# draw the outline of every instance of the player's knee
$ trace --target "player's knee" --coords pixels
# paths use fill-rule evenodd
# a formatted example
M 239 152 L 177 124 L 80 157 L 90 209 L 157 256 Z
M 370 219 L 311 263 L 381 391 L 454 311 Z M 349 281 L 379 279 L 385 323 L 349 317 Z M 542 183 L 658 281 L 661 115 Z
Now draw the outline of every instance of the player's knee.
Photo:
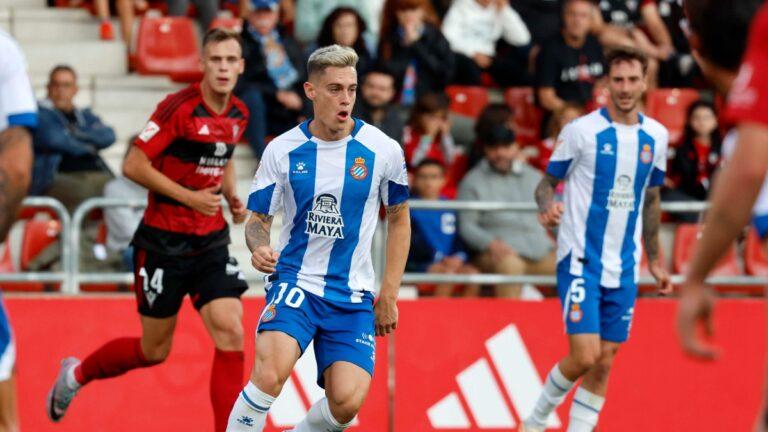
M 165 361 L 169 355 L 171 350 L 172 344 L 170 340 L 159 343 L 151 344 L 148 346 L 142 345 L 142 350 L 145 358 L 148 362 L 153 363 L 161 363 Z
M 582 349 L 573 353 L 571 356 L 574 361 L 578 367 L 584 371 L 592 369 L 598 362 L 600 358 L 600 351 L 591 349 Z
M 356 416 L 364 401 L 365 397 L 364 393 L 352 390 L 347 392 L 334 392 L 334 394 L 328 395 L 329 406 L 334 417 L 339 423 L 348 423 Z
M 237 351 L 242 350 L 244 338 L 242 324 L 233 320 L 229 320 L 232 322 L 220 323 L 215 326 L 214 333 L 214 340 L 218 349 L 230 351 Z
M 279 394 L 283 386 L 287 380 L 287 376 L 282 376 L 278 371 L 273 368 L 265 367 L 262 364 L 260 368 L 258 363 L 252 374 L 251 381 L 263 392 L 273 395 Z

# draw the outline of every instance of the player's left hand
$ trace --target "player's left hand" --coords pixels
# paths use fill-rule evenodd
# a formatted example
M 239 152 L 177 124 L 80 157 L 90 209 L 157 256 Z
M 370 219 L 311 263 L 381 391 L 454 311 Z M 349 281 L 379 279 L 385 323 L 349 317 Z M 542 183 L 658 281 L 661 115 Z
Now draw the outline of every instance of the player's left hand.
M 649 269 L 651 274 L 657 282 L 657 290 L 660 295 L 670 295 L 673 291 L 673 286 L 668 272 L 659 261 L 649 262 Z
M 230 211 L 232 218 L 234 224 L 239 224 L 244 222 L 248 213 L 247 209 L 245 205 L 236 195 L 232 195 L 227 199 L 229 206 Z
M 396 329 L 398 320 L 398 310 L 395 298 L 379 297 L 379 298 L 374 307 L 375 321 L 375 332 L 376 336 L 384 336 L 392 332 Z
M 710 337 L 714 331 L 712 316 L 714 304 L 714 297 L 711 291 L 701 283 L 686 281 L 681 290 L 682 293 L 678 303 L 677 324 L 678 335 L 684 351 L 690 355 L 704 359 L 711 360 L 717 358 L 717 350 L 705 344 L 698 336 L 696 328 L 698 323 L 703 324 L 705 336 Z

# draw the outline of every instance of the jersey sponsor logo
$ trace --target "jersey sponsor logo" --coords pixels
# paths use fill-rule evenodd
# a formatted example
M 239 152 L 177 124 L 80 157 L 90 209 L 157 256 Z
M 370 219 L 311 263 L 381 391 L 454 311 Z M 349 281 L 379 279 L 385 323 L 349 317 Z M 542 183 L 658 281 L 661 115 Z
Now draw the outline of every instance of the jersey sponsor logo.
M 217 142 L 216 141 L 215 146 L 214 156 L 219 157 L 226 155 L 227 151 L 227 147 L 225 143 L 223 142 Z
M 160 126 L 153 121 L 149 121 L 143 130 L 139 135 L 139 139 L 145 142 L 147 142 L 153 137 L 160 131 Z
M 620 175 L 616 180 L 614 188 L 609 192 L 609 196 L 607 202 L 607 208 L 613 210 L 621 210 L 632 211 L 635 207 L 635 195 L 632 186 L 632 178 L 627 175 Z
M 306 163 L 304 162 L 297 162 L 294 167 L 294 169 L 291 174 L 308 174 L 309 171 L 306 168 Z
M 344 239 L 343 231 L 344 223 L 338 208 L 338 199 L 334 196 L 330 194 L 321 194 L 315 198 L 313 210 L 309 211 L 307 215 L 305 233 L 321 237 L 336 239 Z
M 204 124 L 198 131 L 198 135 L 210 135 L 210 132 L 208 126 Z
M 605 143 L 602 148 L 600 152 L 600 154 L 607 155 L 614 155 L 614 152 L 612 147 L 610 143 Z
M 350 175 L 356 180 L 364 180 L 368 175 L 368 169 L 365 163 L 365 159 L 361 157 L 356 157 L 354 165 L 350 169 Z
M 652 160 L 652 153 L 650 144 L 643 144 L 641 153 L 640 154 L 640 158 L 641 162 L 645 164 L 649 164 Z
M 538 396 L 544 387 L 535 366 L 516 326 L 512 323 L 484 342 L 491 362 L 483 355 L 455 377 L 460 391 L 451 392 L 428 409 L 427 414 L 432 427 L 436 429 L 509 429 L 518 426 L 510 408 L 514 409 L 522 422 L 522 416 L 533 411 Z M 557 429 L 561 427 L 561 422 L 554 411 L 547 420 L 547 427 Z M 464 405 L 469 410 L 474 424 L 465 410 Z M 505 391 L 511 406 L 505 401 Z M 465 402 L 463 407 L 459 394 L 460 393 Z

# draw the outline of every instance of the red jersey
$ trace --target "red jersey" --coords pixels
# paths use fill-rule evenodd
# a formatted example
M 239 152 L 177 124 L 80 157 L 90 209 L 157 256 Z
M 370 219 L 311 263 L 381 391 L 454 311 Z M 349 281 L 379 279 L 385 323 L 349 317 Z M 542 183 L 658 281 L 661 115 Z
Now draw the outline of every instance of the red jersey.
M 188 189 L 195 190 L 221 186 L 224 170 L 233 153 L 235 144 L 240 141 L 247 124 L 248 111 L 243 102 L 233 96 L 222 114 L 217 114 L 205 105 L 199 84 L 194 84 L 176 93 L 169 95 L 159 105 L 135 143 L 151 160 L 153 167 L 175 182 Z M 229 243 L 229 229 L 220 209 L 214 216 L 206 216 L 169 197 L 150 191 L 148 195 L 148 204 L 142 221 L 132 241 L 139 247 L 168 255 L 191 255 Z
M 768 126 L 768 72 L 768 21 L 768 3 L 762 7 L 752 24 L 748 45 L 740 70 L 729 95 L 726 116 L 728 120 L 734 123 L 749 122 L 761 123 Z

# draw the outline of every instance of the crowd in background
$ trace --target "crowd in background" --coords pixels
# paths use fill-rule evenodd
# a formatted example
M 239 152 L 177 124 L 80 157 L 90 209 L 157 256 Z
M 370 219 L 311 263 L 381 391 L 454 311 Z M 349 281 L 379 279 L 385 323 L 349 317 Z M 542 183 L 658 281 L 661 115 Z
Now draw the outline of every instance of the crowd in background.
M 530 201 L 564 124 L 596 107 L 594 100 L 606 70 L 602 59 L 607 48 L 618 45 L 635 47 L 650 57 L 649 87 L 704 87 L 684 34 L 685 20 L 679 0 L 233 0 L 193 0 L 202 29 L 208 27 L 222 5 L 242 16 L 243 55 L 247 66 L 235 90 L 252 114 L 246 133 L 253 156 L 259 159 L 270 139 L 309 117 L 311 107 L 302 90 L 307 56 L 317 47 L 336 44 L 355 48 L 360 58 L 357 68 L 360 85 L 354 115 L 376 126 L 403 145 L 414 198 L 435 200 Z M 413 244 L 407 271 L 445 273 L 553 274 L 555 270 L 554 243 L 532 213 L 434 210 L 412 210 Z M 32 193 L 57 197 L 70 209 L 89 197 L 100 195 L 113 176 L 97 154 L 115 141 L 114 134 L 92 111 L 71 104 L 77 89 L 75 69 L 64 67 L 51 72 L 46 100 L 40 102 L 41 125 L 35 138 L 36 159 Z M 690 107 L 682 140 L 671 145 L 668 176 L 662 196 L 670 200 L 706 200 L 712 173 L 720 163 L 720 129 L 715 104 L 700 100 Z M 508 87 L 533 87 L 536 103 L 544 111 L 539 142 L 522 142 L 516 137 L 515 114 L 505 103 L 489 103 L 476 120 L 452 115 L 446 89 L 450 85 L 482 86 L 499 95 Z M 135 11 L 149 7 L 145 0 L 118 0 L 115 4 L 121 17 L 123 37 L 130 41 L 129 21 Z M 437 295 L 478 295 L 481 287 L 445 285 L 420 287 Z M 497 297 L 520 297 L 524 290 L 520 285 L 499 285 L 492 290 Z M 167 0 L 168 14 L 186 14 L 189 0 Z M 143 193 L 132 185 L 111 184 L 109 193 Z M 94 0 L 100 17 L 108 17 L 107 0 Z M 678 219 L 689 222 L 696 215 L 681 215 Z

